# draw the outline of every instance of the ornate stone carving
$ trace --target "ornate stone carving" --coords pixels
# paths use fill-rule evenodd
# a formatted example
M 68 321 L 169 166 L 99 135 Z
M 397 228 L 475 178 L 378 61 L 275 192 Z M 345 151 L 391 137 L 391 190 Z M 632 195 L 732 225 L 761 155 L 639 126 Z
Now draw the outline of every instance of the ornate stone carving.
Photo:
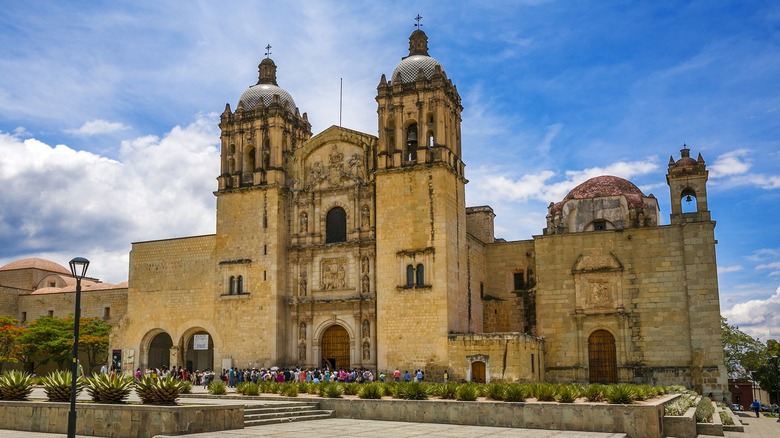
M 304 340 L 306 339 L 306 324 L 305 322 L 301 322 L 299 328 L 299 339 Z
M 340 289 L 346 288 L 346 280 L 345 259 L 341 258 L 336 259 L 327 259 L 322 261 L 322 275 L 321 282 L 323 290 Z
M 368 206 L 367 205 L 363 205 L 361 209 L 361 226 L 364 227 L 369 227 L 370 225 L 370 210 Z
M 370 336 L 370 324 L 368 320 L 364 320 L 362 326 L 362 334 L 363 338 L 369 338 Z
M 362 157 L 358 152 L 353 153 L 349 161 L 349 171 L 351 175 L 358 179 L 363 179 L 363 172 Z
M 612 292 L 609 284 L 605 282 L 595 282 L 590 284 L 589 303 L 595 307 L 610 307 L 612 304 Z
M 302 233 L 307 233 L 308 231 L 308 215 L 306 212 L 302 212 L 300 216 L 300 225 L 299 232 Z
M 302 343 L 302 344 L 299 345 L 298 350 L 298 358 L 300 362 L 305 362 L 306 360 L 306 345 Z
M 363 257 L 361 263 L 361 271 L 363 274 L 367 274 L 369 271 L 370 267 L 369 258 L 367 257 Z
M 370 344 L 367 342 L 366 341 L 363 345 L 363 360 L 366 361 L 370 360 Z
M 361 283 L 361 293 L 365 294 L 369 294 L 370 292 L 370 281 L 368 276 L 364 275 L 362 278 Z
M 354 152 L 347 162 L 345 159 L 343 150 L 336 144 L 333 144 L 328 155 L 327 164 L 323 165 L 319 158 L 316 157 L 309 172 L 309 186 L 313 187 L 327 180 L 327 187 L 331 188 L 335 188 L 343 186 L 345 180 L 351 180 L 359 183 L 363 181 L 364 177 L 363 155 L 358 152 Z

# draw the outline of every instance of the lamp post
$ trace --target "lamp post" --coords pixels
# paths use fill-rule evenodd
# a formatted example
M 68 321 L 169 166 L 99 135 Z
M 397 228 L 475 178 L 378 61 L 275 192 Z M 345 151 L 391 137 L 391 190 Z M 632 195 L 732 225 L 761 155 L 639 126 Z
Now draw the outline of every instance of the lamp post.
M 79 326 L 80 324 L 80 307 L 81 281 L 85 276 L 90 262 L 86 259 L 81 257 L 76 257 L 69 262 L 71 272 L 76 281 L 75 307 L 74 324 L 74 332 L 73 353 L 71 370 L 72 374 L 70 401 L 70 409 L 68 417 L 68 425 L 67 434 L 68 438 L 75 438 L 76 424 L 76 413 L 75 406 L 76 398 L 78 355 Z

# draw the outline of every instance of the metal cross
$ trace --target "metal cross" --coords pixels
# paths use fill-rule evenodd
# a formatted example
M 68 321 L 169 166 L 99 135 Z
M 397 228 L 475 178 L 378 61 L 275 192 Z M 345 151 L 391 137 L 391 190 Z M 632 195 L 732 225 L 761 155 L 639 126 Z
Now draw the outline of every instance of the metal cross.
M 269 44 L 264 48 L 266 49 L 266 53 L 265 54 L 266 58 L 269 58 L 271 53 L 271 49 L 272 47 L 269 42 Z
M 423 17 L 418 14 L 415 18 L 415 19 L 417 22 L 418 23 L 414 25 L 419 28 L 423 25 L 419 23 L 421 22 L 420 21 Z

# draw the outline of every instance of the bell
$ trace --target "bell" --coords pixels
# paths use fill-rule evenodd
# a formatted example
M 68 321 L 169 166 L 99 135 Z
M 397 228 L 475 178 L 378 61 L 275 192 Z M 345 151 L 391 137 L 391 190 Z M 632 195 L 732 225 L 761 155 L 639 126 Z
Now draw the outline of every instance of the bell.
M 691 201 L 692 203 L 692 199 L 690 195 L 687 195 L 686 202 L 690 203 Z
M 410 142 L 416 142 L 417 140 L 417 138 L 416 131 L 413 131 L 409 132 L 407 140 Z

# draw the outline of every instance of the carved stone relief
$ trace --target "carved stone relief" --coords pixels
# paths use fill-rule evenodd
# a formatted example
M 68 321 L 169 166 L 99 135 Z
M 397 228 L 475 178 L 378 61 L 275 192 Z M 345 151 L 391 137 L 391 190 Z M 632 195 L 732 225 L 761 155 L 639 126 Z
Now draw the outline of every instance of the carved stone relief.
M 363 338 L 369 338 L 370 336 L 370 324 L 368 320 L 364 320 L 362 326 L 362 334 Z
M 367 274 L 369 271 L 369 266 L 370 266 L 368 257 L 363 257 L 361 263 L 361 271 L 363 274 Z
M 361 293 L 365 294 L 369 294 L 370 292 L 370 281 L 368 276 L 364 275 L 362 278 L 361 285 Z
M 306 361 L 306 345 L 302 343 L 301 343 L 298 348 L 298 357 L 299 361 L 304 362 Z
M 327 259 L 322 261 L 322 273 L 321 284 L 323 290 L 342 289 L 346 288 L 346 279 L 345 258 L 339 258 L 337 259 Z
M 368 342 L 364 342 L 363 345 L 363 360 L 366 361 L 370 360 L 370 345 Z
M 367 205 L 363 205 L 361 209 L 361 226 L 364 227 L 369 227 L 370 225 L 370 210 L 368 206 Z
M 323 165 L 322 159 L 317 157 L 312 158 L 312 163 L 309 171 L 308 186 L 313 187 L 323 183 L 329 188 L 335 188 L 343 186 L 345 181 L 352 181 L 359 183 L 364 180 L 363 155 L 358 152 L 354 152 L 348 160 L 345 160 L 345 155 L 343 150 L 337 145 L 333 143 L 327 158 L 327 164 Z
M 306 324 L 305 322 L 301 322 L 299 328 L 299 339 L 304 340 L 306 339 Z
M 308 216 L 306 212 L 302 212 L 300 216 L 300 227 L 299 232 L 302 233 L 307 233 L 308 231 Z

